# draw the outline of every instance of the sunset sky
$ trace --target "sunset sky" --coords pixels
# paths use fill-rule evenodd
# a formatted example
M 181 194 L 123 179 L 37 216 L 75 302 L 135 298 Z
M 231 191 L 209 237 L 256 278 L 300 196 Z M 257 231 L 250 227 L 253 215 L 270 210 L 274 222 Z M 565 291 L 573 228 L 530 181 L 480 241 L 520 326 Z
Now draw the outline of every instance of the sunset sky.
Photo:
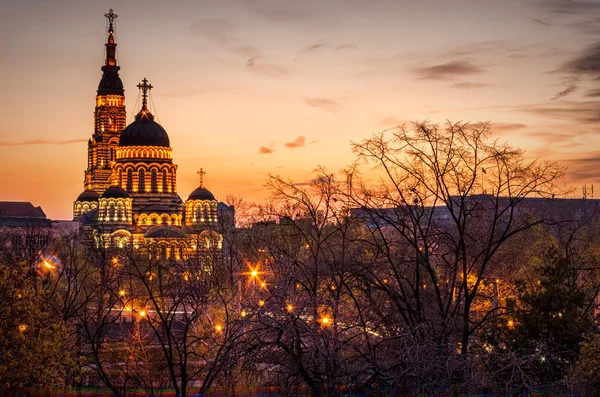
M 178 171 L 178 190 L 184 201 L 197 184 L 197 169 L 205 168 L 207 186 L 219 200 L 234 194 L 254 202 L 265 198 L 264 182 L 270 172 L 304 182 L 318 164 L 336 172 L 354 160 L 349 145 L 384 129 L 413 120 L 492 121 L 495 137 L 527 150 L 528 156 L 563 161 L 569 168 L 567 186 L 600 183 L 600 1 L 534 0 L 343 0 L 87 1 L 3 0 L 0 27 L 3 40 L 0 68 L 0 117 L 0 200 L 23 200 L 41 206 L 51 219 L 71 219 L 73 201 L 83 189 L 87 141 L 93 133 L 94 98 L 101 75 L 107 24 L 103 15 L 112 7 L 118 16 L 115 27 L 121 78 L 125 86 L 128 123 L 139 109 L 134 107 L 139 94 L 136 85 L 146 76 L 155 87 L 152 91 L 155 115 L 169 134 Z

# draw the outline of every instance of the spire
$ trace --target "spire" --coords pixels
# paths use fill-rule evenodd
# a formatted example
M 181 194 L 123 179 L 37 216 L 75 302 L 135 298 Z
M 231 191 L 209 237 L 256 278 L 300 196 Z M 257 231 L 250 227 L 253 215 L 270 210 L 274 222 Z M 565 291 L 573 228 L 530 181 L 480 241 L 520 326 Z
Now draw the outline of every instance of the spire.
M 111 66 L 113 67 L 117 65 L 116 60 L 116 47 L 117 45 L 113 36 L 114 30 L 113 21 L 119 16 L 114 13 L 112 9 L 107 13 L 103 15 L 108 19 L 109 23 L 108 34 L 108 39 L 106 45 L 105 43 L 106 49 L 106 55 L 105 66 Z
M 153 87 L 145 77 L 137 86 L 141 91 L 142 93 L 142 107 L 140 111 L 136 116 L 136 120 L 139 120 L 145 118 L 152 120 L 155 118 L 150 112 L 147 105 L 147 101 L 149 92 Z
M 124 95 L 123 85 L 118 74 L 120 68 L 117 64 L 116 53 L 117 44 L 113 35 L 114 33 L 114 20 L 118 17 L 111 8 L 108 13 L 104 14 L 108 21 L 108 37 L 105 46 L 105 52 L 106 56 L 102 67 L 103 75 L 100 83 L 98 87 L 98 95 Z

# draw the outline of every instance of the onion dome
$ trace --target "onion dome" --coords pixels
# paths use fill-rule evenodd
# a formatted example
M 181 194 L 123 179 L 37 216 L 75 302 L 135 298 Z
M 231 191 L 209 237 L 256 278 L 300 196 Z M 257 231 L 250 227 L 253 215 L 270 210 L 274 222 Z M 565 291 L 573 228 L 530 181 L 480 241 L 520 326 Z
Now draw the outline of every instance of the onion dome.
M 209 200 L 214 201 L 215 199 L 214 195 L 208 190 L 202 186 L 200 186 L 192 192 L 188 198 L 188 200 Z
M 115 185 L 113 185 L 105 190 L 102 196 L 102 198 L 129 198 L 129 193 L 128 195 L 127 191 L 120 187 Z
M 155 146 L 170 147 L 170 143 L 168 135 L 164 128 L 154 121 L 154 117 L 149 110 L 147 106 L 147 101 L 148 91 L 152 88 L 152 84 L 148 84 L 148 80 L 144 78 L 143 83 L 137 86 L 142 90 L 143 101 L 141 111 L 135 116 L 135 121 L 126 127 L 121 134 L 119 146 Z
M 100 198 L 100 195 L 96 192 L 92 190 L 85 190 L 85 191 L 81 193 L 78 197 L 76 201 L 85 202 L 85 201 L 89 202 L 96 201 Z
M 186 236 L 185 232 L 178 228 L 170 226 L 156 226 L 149 229 L 144 235 L 145 238 L 185 238 Z

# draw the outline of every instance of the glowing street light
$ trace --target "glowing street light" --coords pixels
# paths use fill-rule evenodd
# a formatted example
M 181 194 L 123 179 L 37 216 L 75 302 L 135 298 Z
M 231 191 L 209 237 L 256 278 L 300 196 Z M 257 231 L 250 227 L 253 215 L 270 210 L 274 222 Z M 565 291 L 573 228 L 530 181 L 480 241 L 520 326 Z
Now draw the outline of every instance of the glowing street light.
M 286 309 L 288 312 L 292 312 L 293 310 L 293 306 L 292 304 L 288 304 L 286 307 Z
M 119 296 L 123 297 L 125 295 L 125 291 L 124 290 L 120 290 L 119 292 Z
M 45 267 L 50 270 L 54 269 L 56 267 L 53 264 L 44 259 L 42 262 L 43 262 L 44 267 Z
M 143 310 L 139 312 L 140 317 L 142 317 L 142 318 L 146 316 L 146 314 L 147 314 L 145 310 Z
M 217 332 L 222 332 L 223 328 L 221 325 L 217 325 L 216 324 L 215 329 Z

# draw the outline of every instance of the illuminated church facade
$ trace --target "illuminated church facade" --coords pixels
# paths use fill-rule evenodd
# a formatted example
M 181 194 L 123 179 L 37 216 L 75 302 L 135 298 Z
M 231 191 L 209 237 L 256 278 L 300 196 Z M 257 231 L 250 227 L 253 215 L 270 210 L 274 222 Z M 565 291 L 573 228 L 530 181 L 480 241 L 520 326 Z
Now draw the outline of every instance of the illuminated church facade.
M 133 122 L 126 126 L 125 96 L 116 57 L 117 44 L 114 37 L 114 21 L 117 16 L 111 9 L 105 16 L 109 22 L 104 64 L 101 69 L 103 73 L 97 91 L 94 118 L 94 133 L 88 142 L 87 155 L 87 168 L 84 174 L 84 190 L 74 202 L 73 211 L 75 220 L 79 221 L 84 231 L 92 234 L 97 243 L 105 246 L 124 247 L 131 244 L 136 248 L 149 248 L 168 258 L 180 258 L 188 252 L 200 249 L 222 249 L 223 230 L 233 227 L 233 208 L 218 202 L 210 191 L 205 188 L 203 182 L 204 172 L 200 170 L 200 183 L 184 203 L 177 192 L 177 166 L 173 161 L 173 152 L 167 132 L 154 118 L 148 107 L 148 95 L 153 86 L 145 78 L 137 86 L 142 92 L 142 105 Z

